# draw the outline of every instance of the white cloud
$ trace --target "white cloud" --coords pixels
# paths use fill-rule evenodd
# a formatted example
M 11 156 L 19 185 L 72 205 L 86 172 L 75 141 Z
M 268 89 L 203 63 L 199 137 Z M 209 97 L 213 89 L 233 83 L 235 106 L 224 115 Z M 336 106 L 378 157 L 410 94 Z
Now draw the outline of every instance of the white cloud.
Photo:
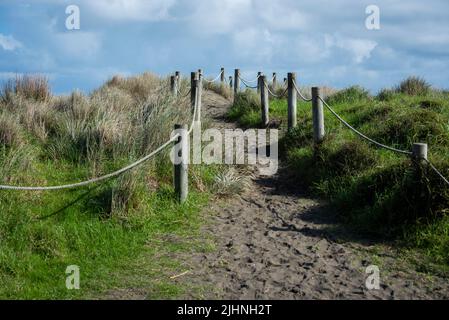
M 12 35 L 6 36 L 0 33 L 0 47 L 7 51 L 13 51 L 17 49 L 22 47 L 22 46 L 21 42 L 17 41 Z
M 200 0 L 195 2 L 195 8 L 190 18 L 196 28 L 197 33 L 212 34 L 222 34 L 232 32 L 241 27 L 245 26 L 251 26 L 253 23 L 251 15 L 251 9 L 252 0 L 224 0 L 218 1 Z
M 132 20 L 139 21 L 157 21 L 164 20 L 169 18 L 169 9 L 175 4 L 176 0 L 94 0 L 96 1 L 88 0 L 84 0 L 85 7 L 89 8 L 94 14 L 108 19 L 128 21 Z
M 337 48 L 345 50 L 350 52 L 353 56 L 354 62 L 358 64 L 371 57 L 371 52 L 378 46 L 377 42 L 371 40 L 350 38 L 351 37 L 343 37 L 339 35 L 325 35 L 325 42 L 328 49 Z
M 256 15 L 261 18 L 262 22 L 269 28 L 275 30 L 296 30 L 303 29 L 307 26 L 309 19 L 305 12 L 298 9 L 292 4 L 288 5 L 282 2 L 269 0 L 260 0 L 252 2 L 254 3 L 253 9 Z

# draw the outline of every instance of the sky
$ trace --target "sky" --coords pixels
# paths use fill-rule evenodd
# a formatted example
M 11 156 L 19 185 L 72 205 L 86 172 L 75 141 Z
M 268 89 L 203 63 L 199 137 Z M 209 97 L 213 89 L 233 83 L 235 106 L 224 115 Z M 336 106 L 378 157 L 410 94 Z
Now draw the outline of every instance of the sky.
M 185 75 L 202 67 L 207 76 L 216 76 L 223 66 L 230 76 L 235 68 L 241 68 L 244 77 L 254 79 L 258 71 L 268 74 L 276 71 L 281 79 L 288 72 L 297 72 L 299 84 L 340 88 L 360 84 L 375 93 L 379 89 L 393 86 L 409 75 L 422 76 L 436 87 L 449 89 L 449 1 L 445 0 L 367 0 L 344 0 L 334 1 L 312 0 L 68 0 L 0 0 L 0 82 L 19 74 L 43 74 L 49 78 L 54 93 L 64 94 L 76 89 L 89 92 L 116 74 L 128 76 L 148 71 L 167 76 L 178 69 Z M 68 15 L 65 8 L 74 4 L 80 9 L 80 30 L 68 30 L 66 26 Z M 379 7 L 380 29 L 367 28 L 366 21 L 372 12 L 365 11 L 372 5 Z

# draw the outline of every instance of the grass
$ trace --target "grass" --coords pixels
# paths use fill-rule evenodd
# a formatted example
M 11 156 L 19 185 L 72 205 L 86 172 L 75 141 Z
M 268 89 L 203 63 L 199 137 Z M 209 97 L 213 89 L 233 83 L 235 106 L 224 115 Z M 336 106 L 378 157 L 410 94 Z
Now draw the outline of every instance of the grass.
M 115 290 L 132 286 L 144 290 L 150 298 L 174 298 L 187 289 L 173 284 L 168 275 L 179 267 L 172 253 L 194 250 L 209 250 L 204 244 L 159 241 L 174 236 L 184 239 L 197 237 L 203 219 L 199 210 L 208 203 L 215 180 L 222 170 L 218 167 L 191 166 L 191 192 L 188 202 L 182 205 L 177 203 L 172 186 L 172 167 L 167 150 L 144 165 L 116 179 L 89 188 L 54 192 L 24 192 L 0 191 L 0 299 L 71 299 L 100 298 Z M 176 99 L 168 94 L 167 81 L 148 73 L 136 77 L 128 78 L 115 77 L 89 95 L 76 92 L 68 96 L 52 96 L 47 86 L 43 96 L 45 79 L 37 77 L 20 78 L 6 83 L 0 98 L 0 183 L 12 185 L 56 185 L 80 181 L 114 171 L 146 155 L 167 140 L 175 123 L 190 123 L 189 97 Z M 68 265 L 79 265 L 81 274 L 81 290 L 67 290 L 65 286 L 66 277 L 65 270 Z M 166 272 L 154 272 L 162 269 Z
M 449 265 L 449 187 L 432 171 L 426 166 L 418 166 L 408 157 L 380 149 L 362 140 L 344 126 L 329 112 L 325 110 L 326 137 L 324 142 L 318 145 L 313 144 L 311 103 L 298 102 L 298 127 L 283 136 L 280 149 L 289 171 L 293 175 L 315 194 L 328 199 L 340 214 L 341 219 L 363 233 L 368 233 L 382 241 L 398 240 L 403 246 L 425 252 L 430 262 L 438 264 L 447 270 Z M 376 96 L 372 96 L 362 87 L 352 87 L 328 96 L 327 100 L 337 113 L 362 132 L 382 143 L 404 150 L 410 150 L 413 143 L 424 142 L 429 144 L 429 158 L 445 175 L 449 177 L 449 105 L 447 92 L 429 88 L 424 80 L 417 78 L 408 78 L 394 89 L 384 89 Z M 260 108 L 255 94 L 249 91 L 239 95 L 228 116 L 246 126 L 260 126 Z M 270 100 L 270 118 L 281 120 L 284 130 L 287 122 L 287 103 L 285 99 L 279 100 Z
M 226 81 L 225 83 L 203 81 L 203 85 L 205 89 L 212 91 L 220 95 L 229 100 L 233 97 L 233 90 Z

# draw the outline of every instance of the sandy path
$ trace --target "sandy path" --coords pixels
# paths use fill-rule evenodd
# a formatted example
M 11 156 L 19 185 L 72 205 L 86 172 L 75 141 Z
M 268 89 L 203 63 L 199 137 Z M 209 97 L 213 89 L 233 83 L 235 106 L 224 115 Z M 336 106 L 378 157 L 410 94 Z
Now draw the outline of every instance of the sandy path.
M 214 237 L 217 249 L 210 253 L 195 253 L 181 258 L 185 260 L 185 267 L 192 272 L 176 281 L 190 286 L 203 288 L 202 293 L 189 294 L 185 298 L 270 299 L 436 299 L 449 298 L 449 282 L 444 278 L 417 273 L 414 268 L 396 256 L 396 252 L 390 247 L 373 243 L 365 239 L 357 239 L 335 221 L 333 213 L 326 204 L 310 198 L 299 189 L 294 187 L 295 183 L 282 175 L 264 179 L 255 172 L 248 192 L 232 199 L 215 201 L 205 212 L 205 216 L 210 218 L 210 222 L 204 225 L 204 238 Z M 203 102 L 205 116 L 211 118 L 214 126 L 218 128 L 234 128 L 234 124 L 225 122 L 223 116 L 230 104 L 226 99 L 207 91 Z M 368 265 L 377 265 L 380 269 L 381 290 L 368 290 L 365 285 L 367 275 L 365 271 Z

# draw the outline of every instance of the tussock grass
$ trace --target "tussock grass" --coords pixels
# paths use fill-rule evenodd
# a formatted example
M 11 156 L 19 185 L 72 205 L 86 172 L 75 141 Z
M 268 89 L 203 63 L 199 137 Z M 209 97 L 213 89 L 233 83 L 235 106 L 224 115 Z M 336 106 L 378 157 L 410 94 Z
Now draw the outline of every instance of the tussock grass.
M 4 85 L 1 94 L 2 99 L 7 102 L 10 101 L 13 95 L 19 96 L 24 98 L 33 100 L 38 101 L 47 101 L 51 96 L 51 92 L 47 78 L 37 75 L 17 75 L 15 79 L 8 80 Z
M 439 177 L 425 165 L 416 170 L 416 165 L 408 157 L 377 148 L 358 137 L 341 124 L 332 114 L 325 109 L 326 139 L 321 145 L 313 145 L 311 104 L 300 102 L 298 106 L 298 127 L 285 134 L 281 141 L 280 150 L 291 171 L 312 193 L 329 199 L 345 221 L 362 231 L 370 233 L 381 239 L 401 239 L 406 246 L 422 249 L 429 254 L 430 259 L 443 265 L 449 265 L 448 241 L 449 227 L 447 216 L 449 208 L 449 189 Z M 404 80 L 399 90 L 385 89 L 376 96 L 372 96 L 362 87 L 351 87 L 328 96 L 327 100 L 337 113 L 362 132 L 382 143 L 405 150 L 411 150 L 412 143 L 423 142 L 429 143 L 429 158 L 445 175 L 449 177 L 449 126 L 449 97 L 447 92 L 429 89 L 425 81 L 413 79 Z M 230 112 L 230 116 L 240 121 L 257 113 L 250 125 L 258 125 L 261 113 L 251 102 L 251 93 L 243 93 Z M 272 118 L 287 119 L 287 101 L 283 99 L 270 101 L 270 114 Z
M 425 79 L 419 77 L 413 76 L 411 76 L 400 83 L 396 89 L 396 92 L 414 96 L 424 96 L 428 94 L 430 92 L 431 86 Z
M 239 174 L 236 170 L 232 168 L 225 168 L 215 176 L 214 183 L 214 188 L 217 194 L 221 196 L 231 196 L 237 194 L 241 194 L 247 190 L 250 186 L 250 182 L 247 176 L 243 176 Z

